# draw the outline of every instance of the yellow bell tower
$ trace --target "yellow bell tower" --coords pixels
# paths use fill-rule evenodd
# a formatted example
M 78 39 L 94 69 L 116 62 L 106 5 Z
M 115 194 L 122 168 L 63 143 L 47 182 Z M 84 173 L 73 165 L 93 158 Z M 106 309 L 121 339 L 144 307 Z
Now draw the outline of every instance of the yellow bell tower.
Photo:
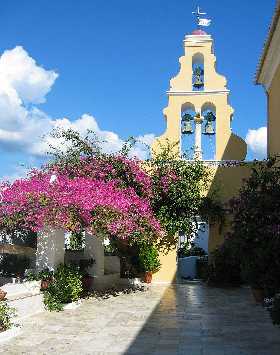
M 163 111 L 167 125 L 165 133 L 156 139 L 154 143 L 153 148 L 156 152 L 167 139 L 171 142 L 179 142 L 178 155 L 182 156 L 183 150 L 182 137 L 192 135 L 193 141 L 192 148 L 194 152 L 190 158 L 204 160 L 204 153 L 201 141 L 205 136 L 211 136 L 214 146 L 212 160 L 244 160 L 247 152 L 246 145 L 244 141 L 232 133 L 231 128 L 231 123 L 234 111 L 228 102 L 229 94 L 226 78 L 216 72 L 216 59 L 213 49 L 213 40 L 211 36 L 201 29 L 197 29 L 190 34 L 185 36 L 184 43 L 184 55 L 179 59 L 180 65 L 179 73 L 170 82 L 170 87 L 167 92 L 168 98 L 168 105 Z M 201 14 L 198 9 L 197 17 L 199 26 L 204 21 L 209 21 L 211 20 L 201 19 L 199 15 Z
M 179 73 L 170 81 L 170 87 L 167 92 L 168 98 L 168 105 L 163 111 L 167 126 L 163 135 L 155 139 L 151 150 L 157 154 L 166 143 L 179 143 L 175 148 L 179 158 L 184 158 L 184 141 L 186 137 L 192 141 L 192 152 L 187 159 L 192 160 L 211 160 L 205 163 L 211 172 L 210 185 L 207 194 L 211 194 L 212 189 L 218 184 L 221 203 L 225 203 L 237 194 L 244 178 L 249 176 L 250 168 L 248 164 L 239 163 L 246 158 L 247 148 L 246 143 L 239 137 L 232 133 L 231 126 L 234 111 L 229 102 L 229 91 L 227 87 L 227 82 L 225 77 L 216 72 L 216 58 L 214 54 L 213 38 L 199 27 L 209 25 L 211 20 L 199 17 L 206 14 L 200 12 L 198 7 L 196 14 L 199 28 L 184 37 L 184 55 L 179 59 L 180 67 Z M 167 254 L 162 253 L 160 256 L 162 265 L 160 271 L 154 275 L 154 282 L 175 282 L 177 269 L 176 258 L 176 250 L 172 250 Z M 218 224 L 209 225 L 208 251 L 213 251 L 223 240 L 225 231 L 221 233 Z M 207 145 L 210 141 L 214 144 L 213 155 L 210 159 L 206 157 L 209 152 Z

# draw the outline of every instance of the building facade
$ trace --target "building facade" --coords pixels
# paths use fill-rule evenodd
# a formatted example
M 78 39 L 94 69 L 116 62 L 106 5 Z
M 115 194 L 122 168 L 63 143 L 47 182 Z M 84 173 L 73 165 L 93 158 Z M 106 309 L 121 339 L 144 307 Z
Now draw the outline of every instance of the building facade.
M 257 70 L 256 79 L 256 84 L 259 84 L 263 86 L 267 95 L 267 129 L 268 133 L 267 140 L 267 150 L 268 156 L 278 155 L 280 152 L 280 139 L 279 135 L 280 129 L 280 101 L 279 97 L 280 87 L 280 20 L 280 1 L 278 0 L 275 11 L 269 31 Z

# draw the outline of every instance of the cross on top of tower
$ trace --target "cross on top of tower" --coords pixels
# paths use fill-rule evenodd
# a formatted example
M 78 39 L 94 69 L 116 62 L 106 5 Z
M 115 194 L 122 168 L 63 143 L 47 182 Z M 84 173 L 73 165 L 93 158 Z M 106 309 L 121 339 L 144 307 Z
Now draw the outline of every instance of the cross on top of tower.
M 208 13 L 204 12 L 200 12 L 200 7 L 198 5 L 196 11 L 192 12 L 192 14 L 196 16 L 197 25 L 200 30 L 202 26 L 203 27 L 207 27 L 210 26 L 212 20 L 204 17 L 202 19 L 201 15 L 205 15 Z

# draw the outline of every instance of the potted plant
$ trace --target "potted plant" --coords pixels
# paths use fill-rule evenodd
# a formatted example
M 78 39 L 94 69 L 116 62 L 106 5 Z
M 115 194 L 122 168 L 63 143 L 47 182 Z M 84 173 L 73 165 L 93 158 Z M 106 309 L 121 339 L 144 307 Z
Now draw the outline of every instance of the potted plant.
M 7 294 L 7 292 L 3 291 L 5 290 L 0 289 L 0 301 L 3 301 L 5 298 Z
M 82 275 L 82 282 L 83 290 L 86 292 L 90 291 L 92 289 L 93 279 L 93 278 L 88 272 L 89 267 L 91 267 L 95 262 L 93 258 L 89 258 L 91 259 L 81 259 L 79 262 L 79 270 Z
M 39 280 L 41 280 L 41 290 L 46 290 L 49 286 L 53 279 L 53 272 L 48 269 L 45 269 L 38 273 Z
M 140 267 L 144 273 L 144 275 L 143 279 L 145 283 L 151 283 L 153 273 L 154 273 L 159 270 L 161 265 L 159 259 L 159 255 L 158 251 L 154 245 L 153 244 L 145 243 L 144 242 L 140 244 L 139 251 L 139 261 Z
M 264 271 L 261 266 L 262 265 L 262 261 L 257 259 L 256 255 L 255 258 L 248 258 L 248 260 L 243 260 L 241 264 L 241 266 L 242 274 L 244 278 L 249 284 L 251 288 L 252 295 L 256 303 L 263 303 L 265 295 L 263 278 L 264 274 Z
M 40 281 L 40 289 L 42 290 L 46 290 L 49 286 L 53 279 L 53 272 L 46 268 L 46 269 L 43 270 L 39 272 L 29 272 L 27 275 L 26 280 L 29 281 Z

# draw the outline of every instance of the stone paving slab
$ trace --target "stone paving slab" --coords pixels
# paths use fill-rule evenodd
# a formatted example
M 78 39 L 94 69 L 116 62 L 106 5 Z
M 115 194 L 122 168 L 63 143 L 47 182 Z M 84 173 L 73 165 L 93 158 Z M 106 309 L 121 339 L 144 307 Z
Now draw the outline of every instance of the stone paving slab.
M 85 300 L 79 308 L 58 313 L 45 312 L 25 320 L 21 334 L 16 338 L 1 345 L 0 354 L 14 355 L 68 354 L 72 355 L 83 354 L 107 355 L 105 354 L 136 354 L 147 355 L 151 354 L 222 355 L 280 355 L 280 329 L 272 325 L 268 312 L 258 305 L 254 304 L 248 288 L 226 289 L 209 288 L 200 284 L 192 285 L 183 284 L 168 287 L 158 286 L 151 287 L 148 291 L 122 295 L 104 300 L 91 299 Z

